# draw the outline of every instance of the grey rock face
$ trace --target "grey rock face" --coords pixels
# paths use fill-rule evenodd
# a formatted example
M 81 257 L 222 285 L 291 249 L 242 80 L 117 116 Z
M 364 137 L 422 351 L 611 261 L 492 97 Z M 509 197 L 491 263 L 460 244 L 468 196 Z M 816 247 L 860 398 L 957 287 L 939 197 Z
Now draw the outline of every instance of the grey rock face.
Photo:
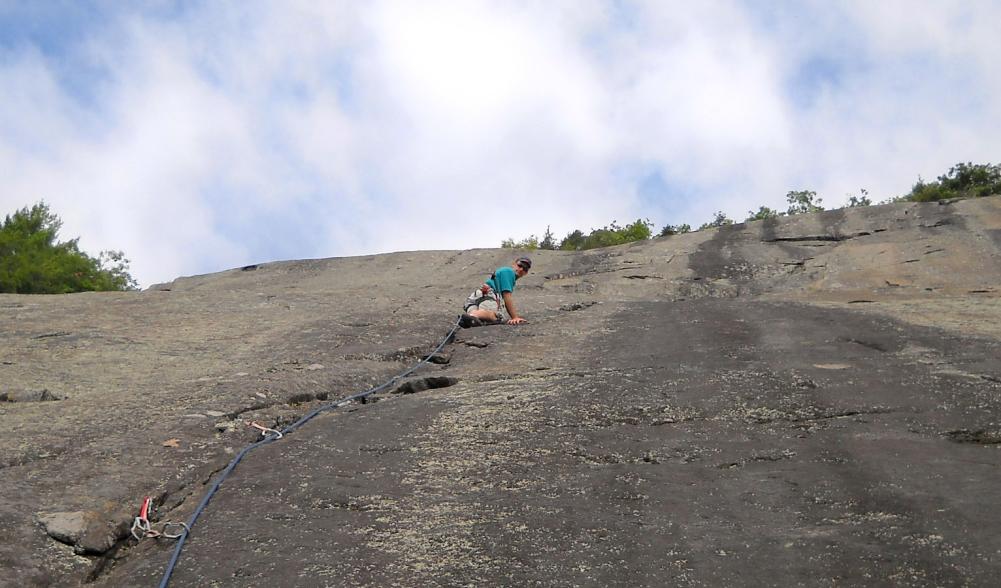
M 57 393 L 50 392 L 47 388 L 39 390 L 17 390 L 0 392 L 0 402 L 41 402 L 63 400 L 65 397 Z
M 534 252 L 533 272 L 520 281 L 514 296 L 530 324 L 464 329 L 430 362 L 367 402 L 325 412 L 294 432 L 247 455 L 199 519 L 176 572 L 175 586 L 277 582 L 286 585 L 929 585 L 992 586 L 1000 574 L 1001 528 L 993 515 L 1001 487 L 998 424 L 1001 420 L 1001 197 L 940 204 L 900 204 L 762 221 L 589 252 Z M 1 415 L 7 434 L 0 437 L 0 560 L 17 586 L 156 584 L 169 558 L 170 541 L 129 539 L 128 526 L 145 495 L 155 496 L 154 524 L 188 519 L 210 482 L 240 450 L 262 437 L 249 422 L 280 430 L 311 410 L 387 381 L 422 360 L 453 326 L 466 293 L 516 254 L 505 249 L 426 252 L 274 263 L 185 278 L 142 292 L 39 297 L 0 295 Z M 10 401 L 12 391 L 58 391 L 59 402 Z
M 106 553 L 121 539 L 127 534 L 128 525 L 131 520 L 126 513 L 118 513 L 114 515 L 92 511 L 74 511 L 68 512 L 39 513 L 35 518 L 51 538 L 74 547 L 74 551 L 79 554 L 98 555 Z
M 75 545 L 85 533 L 92 513 L 80 511 L 72 512 L 40 513 L 37 517 L 39 524 L 43 526 L 50 537 L 66 544 Z

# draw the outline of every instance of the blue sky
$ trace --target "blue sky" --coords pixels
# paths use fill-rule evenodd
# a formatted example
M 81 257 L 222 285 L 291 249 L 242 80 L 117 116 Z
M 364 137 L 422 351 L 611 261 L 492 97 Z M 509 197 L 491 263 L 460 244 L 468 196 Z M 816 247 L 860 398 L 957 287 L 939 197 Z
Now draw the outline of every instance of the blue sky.
M 497 247 L 503 238 L 590 228 L 647 217 L 656 224 L 702 224 L 720 209 L 739 221 L 762 205 L 783 209 L 786 191 L 812 188 L 831 207 L 865 187 L 876 201 L 907 192 L 918 177 L 933 178 L 957 162 L 1000 163 L 995 129 L 1001 128 L 1000 3 L 988 1 L 774 2 L 555 1 L 187 2 L 0 2 L 0 215 L 44 199 L 64 221 L 64 239 L 78 236 L 85 250 L 122 249 L 132 261 L 133 272 L 143 285 L 275 259 L 326 257 L 405 250 Z

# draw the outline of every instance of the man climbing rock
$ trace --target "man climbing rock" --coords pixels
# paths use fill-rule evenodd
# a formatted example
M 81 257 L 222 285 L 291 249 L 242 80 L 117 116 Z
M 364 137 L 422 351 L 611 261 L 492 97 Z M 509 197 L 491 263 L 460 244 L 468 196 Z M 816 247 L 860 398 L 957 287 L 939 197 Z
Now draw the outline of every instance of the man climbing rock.
M 513 293 L 516 281 L 527 274 L 532 265 L 531 259 L 523 256 L 517 259 L 509 266 L 500 267 L 487 279 L 483 285 L 472 292 L 465 302 L 464 307 L 465 314 L 460 317 L 460 326 L 467 328 L 485 324 L 505 322 L 510 325 L 516 325 L 528 322 L 517 312 L 513 299 Z M 504 308 L 511 318 L 505 319 Z

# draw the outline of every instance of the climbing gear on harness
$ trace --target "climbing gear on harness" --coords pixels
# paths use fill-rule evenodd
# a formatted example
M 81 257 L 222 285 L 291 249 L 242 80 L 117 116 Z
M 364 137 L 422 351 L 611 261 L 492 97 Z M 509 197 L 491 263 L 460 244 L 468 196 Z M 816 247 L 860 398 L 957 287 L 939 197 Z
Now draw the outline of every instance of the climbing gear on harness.
M 481 287 L 474 291 L 468 298 L 464 306 L 464 310 L 467 311 L 471 308 L 475 309 L 479 307 L 480 304 L 486 301 L 493 301 L 499 309 L 502 303 L 500 298 L 498 295 L 488 284 L 484 283 Z M 477 296 L 477 291 L 481 295 Z

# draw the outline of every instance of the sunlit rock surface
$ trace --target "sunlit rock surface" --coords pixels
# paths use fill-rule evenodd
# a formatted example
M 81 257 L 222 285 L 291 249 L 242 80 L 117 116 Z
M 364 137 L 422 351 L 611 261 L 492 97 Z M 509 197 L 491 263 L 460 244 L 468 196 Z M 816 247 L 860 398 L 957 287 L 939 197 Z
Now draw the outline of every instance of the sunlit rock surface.
M 799 585 L 994 586 L 1001 575 L 1001 448 L 1001 197 L 943 203 L 887 205 L 762 221 L 589 252 L 534 252 L 534 270 L 517 285 L 516 300 L 531 324 L 462 330 L 430 364 L 363 403 L 325 412 L 286 437 L 250 453 L 228 478 L 196 524 L 173 576 L 173 585 L 389 586 L 472 585 L 612 586 Z M 500 249 L 401 253 L 364 257 L 270 263 L 173 281 L 142 292 L 41 296 L 0 295 L 0 510 L 2 585 L 156 585 L 170 559 L 172 540 L 132 539 L 128 529 L 145 495 L 154 497 L 153 523 L 187 520 L 219 471 L 261 434 L 249 422 L 280 429 L 310 410 L 383 382 L 418 362 L 450 331 L 467 292 L 515 254 Z

